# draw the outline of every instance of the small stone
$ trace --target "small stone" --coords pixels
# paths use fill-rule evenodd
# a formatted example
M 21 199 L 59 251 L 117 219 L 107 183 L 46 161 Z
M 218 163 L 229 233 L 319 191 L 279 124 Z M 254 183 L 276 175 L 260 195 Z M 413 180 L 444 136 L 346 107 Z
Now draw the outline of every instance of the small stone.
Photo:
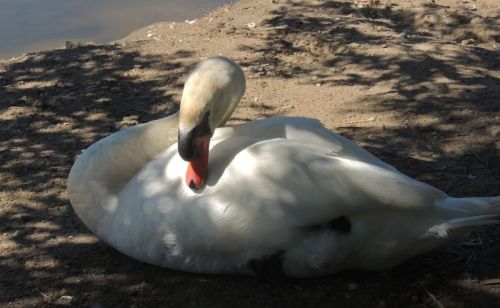
M 370 121 L 375 121 L 376 119 L 376 117 L 371 117 L 367 120 Z
M 131 116 L 123 117 L 121 121 L 119 126 L 123 127 L 127 127 L 139 124 L 138 117 L 139 116 L 133 115 Z
M 73 42 L 68 40 L 68 41 L 65 42 L 65 49 L 72 49 L 80 47 L 80 43 L 76 42 Z
M 249 28 L 255 28 L 256 27 L 256 23 L 254 22 L 250 23 L 248 23 L 247 26 Z
M 321 85 L 321 83 L 316 83 L 316 87 L 320 87 Z
M 488 131 L 491 137 L 495 138 L 500 135 L 500 127 L 489 127 Z M 497 122 L 496 116 L 495 119 Z
M 471 45 L 475 43 L 475 40 L 473 39 L 466 39 L 462 40 L 460 44 L 463 45 Z
M 74 298 L 73 296 L 65 295 L 63 295 L 57 299 L 57 304 L 62 305 L 67 305 L 73 302 Z

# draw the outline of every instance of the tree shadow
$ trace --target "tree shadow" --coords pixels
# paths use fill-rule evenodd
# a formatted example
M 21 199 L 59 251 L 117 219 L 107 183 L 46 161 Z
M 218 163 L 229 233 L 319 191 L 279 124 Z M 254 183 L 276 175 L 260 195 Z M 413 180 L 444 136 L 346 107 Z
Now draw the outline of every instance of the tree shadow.
M 481 287 L 480 281 L 499 276 L 499 228 L 480 230 L 463 241 L 413 259 L 389 272 L 375 273 L 352 271 L 325 278 L 301 280 L 282 285 L 265 284 L 254 277 L 193 275 L 151 266 L 128 258 L 96 239 L 82 224 L 72 210 L 65 192 L 66 178 L 75 156 L 82 149 L 119 128 L 161 117 L 175 109 L 182 84 L 181 78 L 195 60 L 195 52 L 182 50 L 173 55 L 145 56 L 117 45 L 86 46 L 27 55 L 22 61 L 0 63 L 1 153 L 0 176 L 1 215 L 0 222 L 0 305 L 14 304 L 20 306 L 44 305 L 147 306 L 199 306 L 222 307 L 237 305 L 246 307 L 311 306 L 423 307 L 436 304 L 435 299 L 446 306 L 491 307 L 498 305 L 498 286 Z M 316 76 L 315 81 L 327 86 L 362 85 L 368 89 L 389 84 L 390 91 L 367 95 L 352 108 L 376 115 L 390 113 L 402 123 L 399 127 L 351 126 L 336 129 L 407 174 L 458 196 L 497 195 L 500 178 L 498 139 L 492 128 L 497 127 L 500 92 L 498 52 L 479 46 L 445 44 L 435 39 L 459 42 L 472 39 L 477 43 L 498 40 L 498 17 L 484 17 L 459 9 L 446 27 L 437 19 L 446 8 L 432 5 L 420 12 L 394 7 L 354 8 L 349 1 L 296 1 L 274 11 L 264 26 L 271 28 L 261 47 L 240 46 L 260 56 L 239 62 L 253 75 L 272 78 L 292 79 L 301 74 Z M 280 112 L 270 104 L 249 104 L 262 118 Z M 469 31 L 476 18 L 482 18 L 480 31 Z M 377 26 L 384 35 L 364 30 Z M 297 57 L 310 57 L 313 61 L 297 61 Z M 422 116 L 432 116 L 434 120 L 425 122 Z
M 25 55 L 21 60 L 0 62 L 0 107 L 2 112 L 0 142 L 1 159 L 0 170 L 0 189 L 3 209 L 0 218 L 0 228 L 2 248 L 0 254 L 0 306 L 12 301 L 21 306 L 45 302 L 55 304 L 54 294 L 74 293 L 85 294 L 86 288 L 93 288 L 100 284 L 108 284 L 117 278 L 96 278 L 107 272 L 121 272 L 108 268 L 119 265 L 111 262 L 120 256 L 100 242 L 86 229 L 72 210 L 66 195 L 66 179 L 75 157 L 80 151 L 97 140 L 121 128 L 165 116 L 175 110 L 182 84 L 180 79 L 190 67 L 192 52 L 183 49 L 169 59 L 159 56 L 145 56 L 117 45 L 93 46 L 89 45 Z M 147 75 L 150 70 L 157 73 Z M 116 255 L 109 258 L 102 255 Z
M 286 1 L 287 5 L 277 8 L 261 24 L 264 34 L 260 44 L 242 45 L 240 49 L 255 55 L 242 61 L 254 78 L 296 79 L 305 76 L 323 87 L 360 86 L 367 92 L 347 110 L 338 110 L 337 118 L 349 113 L 359 112 L 373 115 L 373 126 L 369 121 L 347 127 L 336 127 L 342 134 L 359 143 L 375 155 L 409 175 L 439 188 L 454 196 L 494 196 L 499 194 L 500 169 L 498 112 L 500 108 L 499 52 L 486 44 L 492 42 L 498 44 L 500 15 L 484 17 L 465 7 L 449 7 L 432 4 L 419 8 L 398 8 L 398 4 L 360 8 L 347 1 Z M 483 279 L 499 276 L 497 239 L 500 233 L 499 227 L 490 227 L 476 233 L 475 249 L 467 246 L 471 239 L 442 248 L 424 256 L 416 258 L 387 273 L 391 277 L 388 281 L 377 276 L 377 292 L 360 286 L 360 292 L 347 293 L 347 297 L 356 297 L 355 306 L 420 306 L 437 305 L 428 294 L 436 287 L 445 306 L 478 306 L 499 305 L 498 288 L 478 287 L 479 284 L 463 277 L 470 275 Z M 355 281 L 370 279 L 368 273 L 347 273 L 328 279 L 328 286 L 334 285 L 334 280 Z M 397 125 L 389 127 L 375 125 L 376 117 L 391 114 Z M 430 287 L 420 287 L 427 280 L 440 281 Z M 493 245 L 488 247 L 477 244 L 485 237 Z M 337 298 L 334 302 L 342 306 L 353 306 Z M 336 291 L 345 289 L 345 282 Z
M 483 168 L 490 178 L 487 185 L 475 176 L 477 193 L 485 195 L 499 194 L 494 183 L 499 179 L 498 137 L 499 133 L 498 114 L 500 107 L 500 78 L 497 73 L 500 66 L 498 50 L 477 44 L 498 41 L 500 15 L 483 17 L 465 5 L 452 8 L 430 3 L 414 8 L 401 8 L 397 3 L 359 7 L 348 1 L 286 1 L 287 6 L 278 7 L 261 23 L 266 33 L 261 44 L 241 45 L 240 49 L 252 52 L 258 56 L 243 61 L 249 72 L 256 78 L 263 77 L 291 79 L 306 75 L 314 83 L 328 87 L 360 85 L 367 93 L 347 110 L 338 110 L 339 114 L 356 111 L 372 114 L 375 122 L 378 115 L 390 114 L 401 123 L 397 127 L 385 128 L 365 127 L 338 127 L 341 131 L 367 147 L 389 162 L 402 167 L 415 165 L 404 161 L 418 152 L 421 160 L 446 168 L 452 168 L 445 162 L 451 158 L 460 172 L 469 175 L 470 168 Z M 456 44 L 465 39 L 473 39 L 475 44 Z M 463 33 L 475 32 L 475 37 L 464 37 Z M 480 165 L 468 168 L 470 164 Z

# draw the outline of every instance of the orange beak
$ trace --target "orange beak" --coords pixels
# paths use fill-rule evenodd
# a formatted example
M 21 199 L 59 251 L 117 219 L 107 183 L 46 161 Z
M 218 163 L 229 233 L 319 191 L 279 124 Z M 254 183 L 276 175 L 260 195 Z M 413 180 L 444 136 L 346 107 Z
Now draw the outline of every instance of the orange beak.
M 188 166 L 185 178 L 187 184 L 192 190 L 197 190 L 203 187 L 205 183 L 207 172 L 209 150 L 210 136 L 203 136 L 195 139 L 195 146 L 197 151 L 197 155 L 192 159 L 188 162 Z

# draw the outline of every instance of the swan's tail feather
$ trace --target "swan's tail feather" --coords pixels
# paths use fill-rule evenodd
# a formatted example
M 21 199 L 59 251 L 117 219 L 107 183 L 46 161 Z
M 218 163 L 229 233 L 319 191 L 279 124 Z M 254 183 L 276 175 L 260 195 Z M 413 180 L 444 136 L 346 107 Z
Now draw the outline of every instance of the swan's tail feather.
M 469 229 L 472 227 L 476 227 L 485 225 L 496 224 L 500 224 L 500 215 L 480 215 L 482 216 L 477 216 L 461 218 L 453 219 L 446 222 L 445 225 L 447 225 L 448 229 L 452 230 Z
M 424 238 L 428 237 L 439 238 L 449 238 L 458 236 L 462 236 L 472 231 L 478 227 L 487 225 L 496 224 L 500 224 L 500 214 L 495 214 L 491 215 L 485 215 L 466 217 L 451 219 L 441 224 L 435 225 L 428 230 L 424 236 Z
M 440 208 L 446 210 L 445 218 L 450 218 L 468 217 L 486 215 L 500 215 L 500 195 L 495 197 L 477 197 L 459 198 L 455 198 L 449 197 L 445 199 L 439 204 Z
M 448 197 L 442 200 L 437 204 L 440 214 L 441 221 L 427 230 L 423 237 L 440 238 L 454 238 L 465 235 L 480 226 L 495 224 L 500 224 L 500 196 L 494 197 L 478 197 L 458 198 Z

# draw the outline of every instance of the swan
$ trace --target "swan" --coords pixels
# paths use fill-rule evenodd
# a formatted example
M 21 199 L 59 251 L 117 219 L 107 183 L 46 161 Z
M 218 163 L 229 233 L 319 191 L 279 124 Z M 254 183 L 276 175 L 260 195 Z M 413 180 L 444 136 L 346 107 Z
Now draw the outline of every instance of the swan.
M 201 61 L 190 73 L 185 83 L 179 112 L 164 118 L 124 129 L 95 143 L 78 156 L 69 174 L 68 183 L 69 199 L 76 213 L 87 227 L 101 239 L 125 255 L 147 263 L 188 272 L 256 274 L 265 277 L 306 277 L 327 275 L 348 269 L 387 270 L 418 254 L 424 253 L 480 226 L 500 223 L 500 197 L 452 198 L 436 188 L 408 177 L 349 140 L 328 130 L 317 120 L 292 117 L 275 117 L 234 126 L 223 127 L 245 92 L 245 74 L 235 62 L 223 57 L 214 57 Z

